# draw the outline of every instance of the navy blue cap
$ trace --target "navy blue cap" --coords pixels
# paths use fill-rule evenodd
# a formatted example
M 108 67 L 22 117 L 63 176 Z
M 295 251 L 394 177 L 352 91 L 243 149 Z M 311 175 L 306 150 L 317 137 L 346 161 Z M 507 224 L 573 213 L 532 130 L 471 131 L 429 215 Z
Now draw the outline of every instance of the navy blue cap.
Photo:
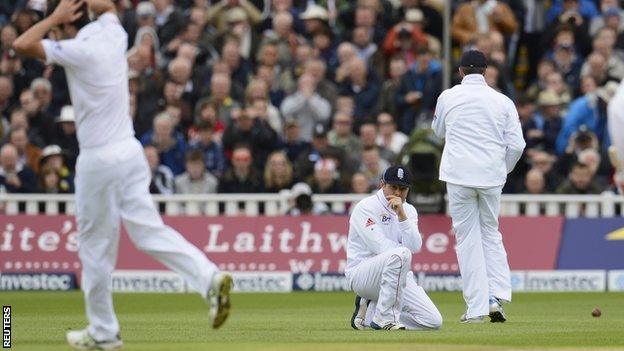
M 412 182 L 412 178 L 410 172 L 403 166 L 399 165 L 395 165 L 387 168 L 383 174 L 382 179 L 385 183 L 395 185 L 406 187 L 410 187 Z
M 483 53 L 477 50 L 469 50 L 464 52 L 461 58 L 460 67 L 487 68 L 487 59 Z

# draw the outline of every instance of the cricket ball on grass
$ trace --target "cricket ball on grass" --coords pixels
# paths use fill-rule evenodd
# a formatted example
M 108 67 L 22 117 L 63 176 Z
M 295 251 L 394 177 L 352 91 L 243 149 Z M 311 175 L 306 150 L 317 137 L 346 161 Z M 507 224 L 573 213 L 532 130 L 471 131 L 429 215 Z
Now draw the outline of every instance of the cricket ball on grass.
M 593 309 L 592 314 L 593 317 L 600 317 L 602 313 L 600 309 L 597 307 Z

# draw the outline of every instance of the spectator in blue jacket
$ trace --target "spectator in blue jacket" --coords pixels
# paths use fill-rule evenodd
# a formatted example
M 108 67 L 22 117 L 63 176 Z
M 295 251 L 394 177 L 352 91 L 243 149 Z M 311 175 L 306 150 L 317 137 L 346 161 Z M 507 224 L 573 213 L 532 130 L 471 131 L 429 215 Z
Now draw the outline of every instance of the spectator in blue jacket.
M 402 79 L 396 96 L 399 119 L 398 124 L 400 131 L 408 135 L 412 132 L 417 123 L 427 123 L 434 109 L 438 97 L 442 89 L 442 64 L 438 60 L 433 58 L 433 54 L 429 49 L 425 48 L 419 50 L 419 56 Z
M 222 175 L 225 169 L 225 157 L 223 149 L 220 143 L 216 142 L 213 137 L 214 127 L 210 122 L 200 122 L 197 127 L 197 137 L 189 142 L 189 149 L 196 149 L 202 151 L 206 169 L 212 174 L 218 177 Z
M 160 163 L 169 167 L 175 176 L 185 172 L 185 161 L 186 143 L 182 134 L 174 130 L 174 119 L 166 112 L 162 112 L 155 117 L 153 123 L 153 128 L 141 137 L 141 143 L 144 145 L 154 145 L 158 151 L 160 158 Z
M 348 95 L 353 96 L 354 104 L 354 119 L 356 126 L 360 125 L 366 120 L 371 118 L 374 112 L 381 90 L 381 85 L 373 71 L 369 71 L 364 60 L 356 57 L 351 59 L 348 66 L 348 76 L 342 84 L 340 90 L 341 95 Z
M 570 137 L 576 133 L 583 126 L 596 134 L 604 151 L 610 145 L 610 141 L 607 129 L 607 118 L 606 107 L 611 98 L 613 97 L 618 86 L 618 83 L 611 81 L 596 91 L 585 95 L 575 100 L 570 104 L 569 109 L 560 133 L 557 138 L 556 145 L 556 150 L 559 155 L 564 153 L 569 142 Z

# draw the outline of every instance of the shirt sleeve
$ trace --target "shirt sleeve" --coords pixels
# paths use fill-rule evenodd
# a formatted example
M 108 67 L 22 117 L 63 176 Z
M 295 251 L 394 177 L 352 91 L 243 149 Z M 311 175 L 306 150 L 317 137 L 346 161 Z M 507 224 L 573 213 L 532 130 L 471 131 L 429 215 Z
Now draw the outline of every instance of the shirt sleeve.
M 86 59 L 87 57 L 87 50 L 84 41 L 75 38 L 72 39 L 56 41 L 47 39 L 42 40 L 42 43 L 46 58 L 46 64 L 56 64 L 65 67 L 79 67 L 88 63 Z
M 408 248 L 413 253 L 419 252 L 422 246 L 422 237 L 419 231 L 418 226 L 418 217 L 416 209 L 410 206 L 404 205 L 409 208 L 406 208 L 406 213 L 408 218 L 404 221 L 398 223 L 401 231 L 401 238 L 402 245 Z
M 436 105 L 432 123 L 432 128 L 435 134 L 440 138 L 444 138 L 446 133 L 445 122 L 445 114 L 444 110 L 443 93 L 438 98 Z
M 378 254 L 400 246 L 400 244 L 385 237 L 377 222 L 371 212 L 359 206 L 353 213 L 350 219 L 350 226 L 353 227 L 364 243 L 369 250 L 376 254 Z
M 526 145 L 523 136 L 519 116 L 515 107 L 510 100 L 504 134 L 504 140 L 507 146 L 505 160 L 508 173 L 512 171 L 520 158 Z

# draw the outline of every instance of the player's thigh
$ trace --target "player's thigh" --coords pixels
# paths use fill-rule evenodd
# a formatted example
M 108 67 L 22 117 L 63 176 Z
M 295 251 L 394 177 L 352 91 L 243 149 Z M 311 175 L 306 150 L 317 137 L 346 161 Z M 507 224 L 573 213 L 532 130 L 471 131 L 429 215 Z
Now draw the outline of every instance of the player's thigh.
M 149 185 L 151 177 L 151 173 L 143 155 L 138 155 L 132 159 L 132 166 L 124 181 L 123 188 L 124 190 L 121 205 L 121 217 L 131 239 L 136 242 L 140 237 L 155 234 L 153 230 L 162 228 L 164 224 L 149 192 Z
M 382 273 L 391 255 L 395 254 L 393 251 L 388 251 L 364 261 L 354 268 L 351 279 L 351 287 L 354 292 L 360 296 L 370 300 L 378 300 L 381 286 Z
M 480 221 L 483 228 L 497 230 L 499 222 L 498 223 L 498 218 L 500 211 L 500 205 L 502 189 L 502 186 L 498 187 L 495 187 L 483 189 L 478 189 L 478 202 Z
M 112 231 L 117 230 L 119 226 L 119 206 L 121 199 L 121 194 L 119 180 L 114 169 L 92 170 L 82 170 L 78 169 L 75 179 L 75 193 L 76 215 L 77 225 L 83 239 L 92 234 L 105 233 Z
M 449 201 L 449 209 L 451 216 L 455 215 L 459 218 L 465 217 L 475 212 L 477 204 L 477 193 L 475 189 L 458 185 L 447 183 L 447 189 Z

